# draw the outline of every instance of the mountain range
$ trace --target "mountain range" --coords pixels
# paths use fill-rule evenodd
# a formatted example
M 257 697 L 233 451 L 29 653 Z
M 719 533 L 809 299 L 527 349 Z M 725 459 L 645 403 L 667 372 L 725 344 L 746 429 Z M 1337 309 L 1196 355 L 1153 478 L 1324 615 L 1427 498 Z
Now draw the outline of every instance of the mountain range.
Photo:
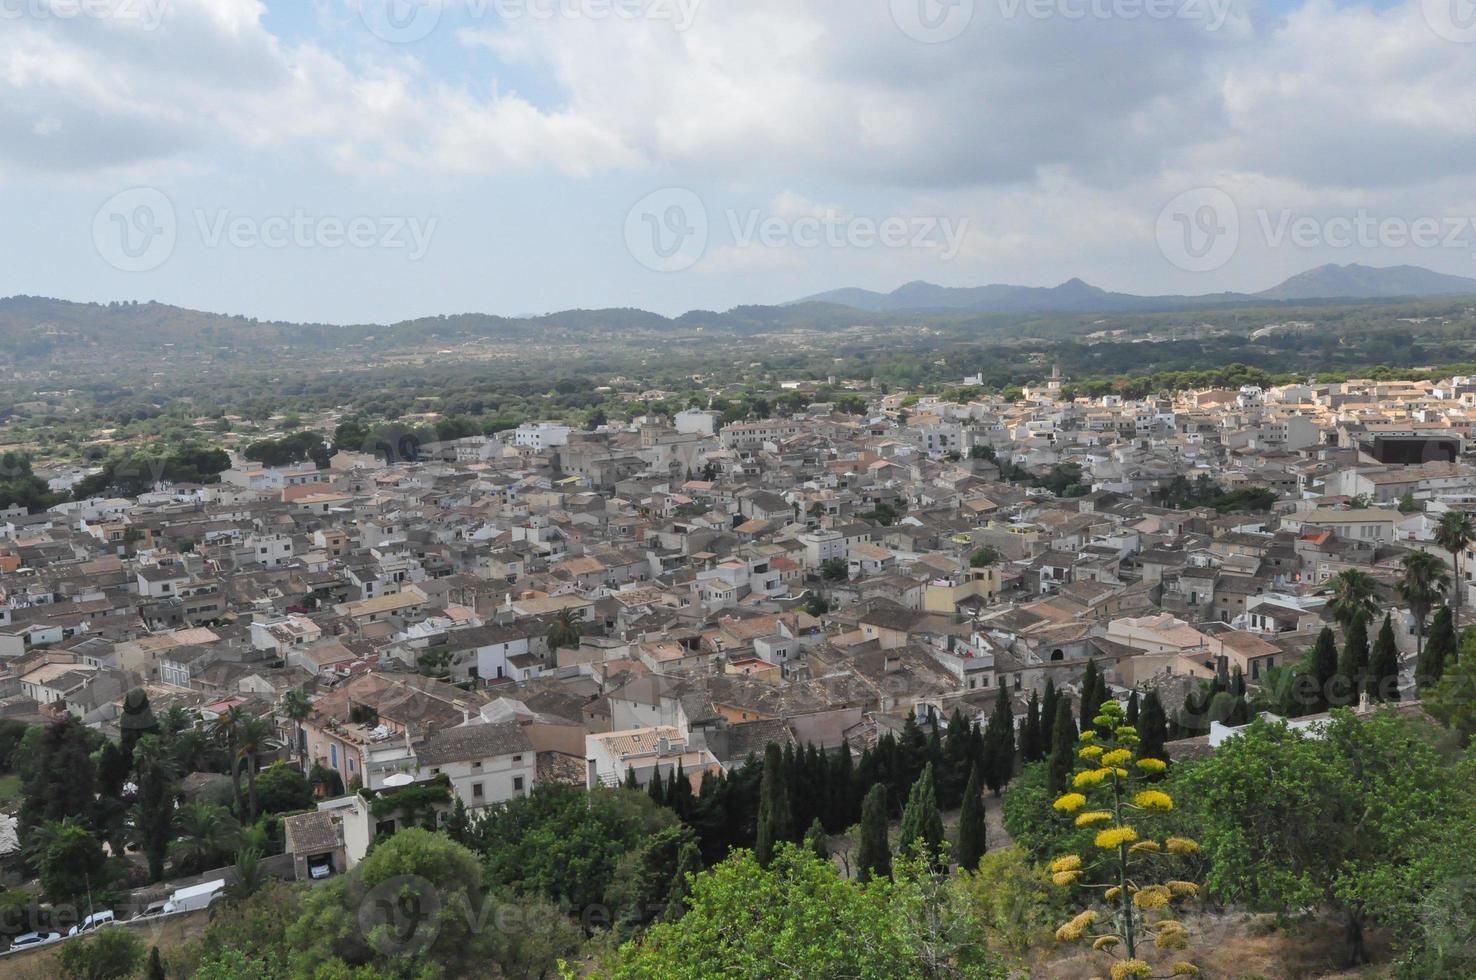
M 999 284 L 970 287 L 946 287 L 920 281 L 910 282 L 886 294 L 858 288 L 843 288 L 806 297 L 795 303 L 830 303 L 870 312 L 893 313 L 965 312 L 982 313 L 1069 312 L 1080 313 L 1143 312 L 1271 301 L 1368 300 L 1466 295 L 1476 296 L 1476 279 L 1443 274 L 1415 266 L 1373 267 L 1356 264 L 1329 264 L 1300 273 L 1271 288 L 1257 293 L 1221 293 L 1190 296 L 1178 295 L 1147 296 L 1107 291 L 1074 278 L 1052 288 Z

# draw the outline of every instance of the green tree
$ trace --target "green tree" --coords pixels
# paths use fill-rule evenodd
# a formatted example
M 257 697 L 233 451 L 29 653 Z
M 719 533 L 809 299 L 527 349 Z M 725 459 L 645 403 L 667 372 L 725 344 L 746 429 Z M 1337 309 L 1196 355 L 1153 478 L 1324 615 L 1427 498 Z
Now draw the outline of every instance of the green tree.
M 932 764 L 928 764 L 919 778 L 912 786 L 902 817 L 898 841 L 898 852 L 906 857 L 915 847 L 920 847 L 930 866 L 935 868 L 939 867 L 944 835 L 942 816 L 937 803 Z
M 71 980 L 121 980 L 134 974 L 143 963 L 145 956 L 143 941 L 131 930 L 120 928 L 103 929 L 91 937 L 65 943 L 58 952 L 57 963 L 62 976 Z
M 1422 694 L 1438 683 L 1445 672 L 1449 660 L 1455 656 L 1457 647 L 1452 611 L 1449 607 L 1443 606 L 1436 611 L 1430 631 L 1429 639 L 1417 664 L 1416 681 Z
M 1472 696 L 1476 689 L 1476 630 L 1468 629 L 1462 634 L 1458 655 L 1448 664 L 1440 681 L 1424 695 L 1424 705 L 1432 715 L 1456 733 L 1464 744 L 1469 744 L 1476 731 L 1476 697 Z
M 579 647 L 582 637 L 584 610 L 565 607 L 557 612 L 549 628 L 547 636 L 547 644 L 551 653 L 561 649 L 573 649 Z
M 820 568 L 822 576 L 826 581 L 837 582 L 848 580 L 849 575 L 847 565 L 844 559 L 832 558 L 822 562 Z
M 151 881 L 161 880 L 172 836 L 178 773 L 171 759 L 156 735 L 143 735 L 135 746 L 134 761 L 138 789 L 132 813 L 133 829 L 138 843 L 148 862 Z
M 1360 693 L 1366 689 L 1370 653 L 1366 617 L 1359 615 L 1347 626 L 1342 652 L 1338 662 L 1337 676 L 1329 699 L 1334 706 L 1345 706 L 1358 703 Z
M 83 904 L 90 888 L 100 888 L 105 884 L 106 856 L 96 835 L 76 821 L 68 819 L 49 824 L 41 836 L 46 844 L 40 860 L 40 876 L 43 889 L 53 903 Z
M 1137 725 L 1141 741 L 1139 751 L 1142 756 L 1159 759 L 1167 762 L 1171 761 L 1166 747 L 1168 739 L 1168 726 L 1166 713 L 1156 690 L 1150 690 L 1143 700 Z
M 298 756 L 302 752 L 304 741 L 302 723 L 312 715 L 313 710 L 312 703 L 306 691 L 302 688 L 292 688 L 284 693 L 279 708 L 280 714 L 291 723 L 293 733 L 290 746 L 292 756 Z
M 210 726 L 210 734 L 223 748 L 228 760 L 234 798 L 237 813 L 244 816 L 247 812 L 245 798 L 242 790 L 239 760 L 240 756 L 240 736 L 247 719 L 241 705 L 233 705 L 218 716 Z
M 63 820 L 68 817 L 77 818 L 92 811 L 94 802 L 94 765 L 90 759 L 89 732 L 70 714 L 47 726 L 36 729 L 35 749 L 24 748 L 17 753 L 26 765 L 21 774 L 23 778 L 23 795 L 20 816 L 20 833 L 23 840 L 31 829 L 43 823 Z
M 1022 764 L 1027 764 L 1044 758 L 1046 749 L 1044 733 L 1042 729 L 1042 717 L 1039 691 L 1032 690 L 1025 721 L 1021 729 L 1019 747 L 1019 759 Z
M 240 759 L 245 763 L 248 789 L 248 818 L 253 821 L 259 816 L 260 812 L 257 782 L 260 756 L 276 750 L 277 746 L 273 725 L 266 718 L 253 718 L 245 720 L 240 726 L 237 741 Z
M 1370 574 L 1358 569 L 1346 569 L 1331 579 L 1332 595 L 1328 602 L 1328 608 L 1337 623 L 1346 630 L 1359 617 L 1371 617 L 1376 611 L 1375 603 L 1376 583 Z
M 1089 659 L 1081 686 L 1079 726 L 1082 732 L 1092 727 L 1092 720 L 1097 714 L 1098 708 L 1106 696 L 1105 685 L 1094 659 Z
M 314 804 L 313 792 L 308 779 L 300 769 L 278 760 L 258 776 L 258 801 L 262 813 L 271 814 L 298 811 L 312 808 Z
M 804 847 L 815 855 L 819 859 L 828 861 L 830 857 L 829 848 L 829 837 L 817 816 L 812 822 L 804 837 Z
M 960 815 L 957 846 L 955 856 L 960 869 L 976 869 L 986 850 L 987 842 L 986 814 L 982 794 L 983 786 L 976 766 L 971 774 L 964 794 Z
M 1454 587 L 1451 591 L 1453 623 L 1459 624 L 1460 601 L 1464 583 L 1461 574 L 1461 560 L 1465 551 L 1476 539 L 1476 522 L 1468 511 L 1447 510 L 1441 517 L 1434 531 L 1434 539 L 1437 545 L 1449 553 L 1452 559 Z
M 169 846 L 169 853 L 180 875 L 192 875 L 219 867 L 227 856 L 236 850 L 241 840 L 241 824 L 225 809 L 200 800 L 179 807 L 175 817 L 174 832 L 178 835 Z
M 125 757 L 131 761 L 133 749 L 139 738 L 146 734 L 159 734 L 159 725 L 152 711 L 146 691 L 142 688 L 133 688 L 125 697 L 122 713 L 119 718 L 120 745 Z
M 992 547 L 986 546 L 975 551 L 970 557 L 970 567 L 975 568 L 982 568 L 991 567 L 999 562 L 999 552 Z
M 1407 554 L 1401 561 L 1402 572 L 1397 587 L 1400 596 L 1409 607 L 1411 615 L 1415 622 L 1417 645 L 1417 659 L 1422 654 L 1426 622 L 1430 612 L 1450 583 L 1450 578 L 1442 561 L 1429 552 L 1417 551 Z
M 1399 666 L 1397 649 L 1390 614 L 1386 613 L 1371 654 L 1368 674 L 1369 692 L 1372 700 L 1384 702 L 1400 700 L 1398 682 Z
M 888 839 L 888 807 L 886 786 L 879 783 L 871 787 L 863 801 L 858 854 L 858 877 L 862 882 L 891 875 L 891 851 Z
M 167 975 L 158 946 L 151 946 L 144 970 L 144 980 L 167 980 Z
M 766 748 L 763 773 L 760 789 L 759 811 L 755 855 L 761 866 L 767 867 L 772 858 L 779 843 L 792 839 L 791 810 L 781 764 L 781 750 L 777 743 L 770 742 Z
M 1309 712 L 1314 713 L 1327 709 L 1329 702 L 1329 697 L 1338 668 L 1338 653 L 1334 635 L 1330 627 L 1324 627 L 1320 632 L 1316 641 L 1305 661 L 1304 673 L 1315 682 L 1316 690 L 1308 693 L 1316 700 L 1308 708 Z
M 996 704 L 987 725 L 984 736 L 984 780 L 996 797 L 1013 776 L 1015 767 L 1015 732 L 1012 700 L 1005 684 L 999 684 L 997 691 Z
M 1052 730 L 1051 750 L 1048 762 L 1048 788 L 1051 793 L 1059 793 L 1064 790 L 1075 762 L 1077 731 L 1073 718 L 1069 698 L 1059 695 L 1056 700 L 1056 715 Z

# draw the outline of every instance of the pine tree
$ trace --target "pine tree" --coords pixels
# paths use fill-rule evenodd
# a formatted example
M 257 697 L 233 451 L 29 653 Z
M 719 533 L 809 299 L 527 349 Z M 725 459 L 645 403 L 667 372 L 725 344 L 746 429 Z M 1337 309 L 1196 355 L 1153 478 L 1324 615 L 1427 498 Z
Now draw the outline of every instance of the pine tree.
M 1085 731 L 1096 726 L 1093 719 L 1098 715 L 1098 708 L 1105 697 L 1105 687 L 1101 679 L 1095 660 L 1091 659 L 1088 663 L 1081 687 L 1079 731 Z
M 876 878 L 889 877 L 891 873 L 891 854 L 888 838 L 888 810 L 887 791 L 885 785 L 879 783 L 873 786 L 863 801 L 858 852 L 858 878 L 863 882 Z
M 1048 764 L 1048 782 L 1050 793 L 1054 796 L 1064 792 L 1076 762 L 1077 740 L 1078 733 L 1073 719 L 1069 699 L 1061 697 L 1057 699 L 1057 712 L 1052 731 L 1052 746 Z
M 830 861 L 829 846 L 829 837 L 817 817 L 810 825 L 804 839 L 804 846 L 822 861 Z
M 1444 674 L 1447 663 L 1456 653 L 1457 641 L 1450 607 L 1442 604 L 1436 613 L 1417 668 L 1417 683 L 1422 694 L 1438 683 Z
M 1006 687 L 1002 685 L 998 688 L 996 703 L 985 733 L 985 759 L 984 780 L 996 797 L 1014 775 L 1015 759 L 1015 737 L 1012 701 Z
M 1371 653 L 1368 674 L 1371 698 L 1380 702 L 1399 701 L 1398 678 L 1398 657 L 1391 617 L 1387 612 Z
M 783 770 L 783 757 L 777 744 L 771 742 L 766 749 L 764 766 L 759 795 L 759 806 L 755 855 L 761 866 L 768 867 L 776 851 L 778 843 L 791 840 L 790 812 Z
M 1026 718 L 1021 730 L 1018 753 L 1022 765 L 1037 761 L 1044 757 L 1044 747 L 1041 726 L 1041 706 L 1037 691 L 1032 691 L 1030 700 L 1028 704 Z
M 944 834 L 942 815 L 937 803 L 933 770 L 930 764 L 913 785 L 901 821 L 898 845 L 899 854 L 906 855 L 920 843 L 931 867 L 938 868 Z
M 964 794 L 960 816 L 956 856 L 960 869 L 976 869 L 986 849 L 986 818 L 984 802 L 982 795 L 982 783 L 979 772 L 976 768 L 971 774 Z
M 1308 706 L 1309 714 L 1324 710 L 1329 706 L 1328 695 L 1332 687 L 1332 682 L 1337 673 L 1338 655 L 1334 634 L 1331 628 L 1325 626 L 1321 631 L 1305 662 L 1306 673 L 1316 683 L 1316 691 L 1308 694 L 1315 700 Z
M 1355 616 L 1347 628 L 1343 650 L 1338 662 L 1337 677 L 1332 687 L 1333 697 L 1329 699 L 1336 706 L 1344 706 L 1358 703 L 1365 686 L 1369 660 L 1369 651 L 1366 619 L 1362 614 Z

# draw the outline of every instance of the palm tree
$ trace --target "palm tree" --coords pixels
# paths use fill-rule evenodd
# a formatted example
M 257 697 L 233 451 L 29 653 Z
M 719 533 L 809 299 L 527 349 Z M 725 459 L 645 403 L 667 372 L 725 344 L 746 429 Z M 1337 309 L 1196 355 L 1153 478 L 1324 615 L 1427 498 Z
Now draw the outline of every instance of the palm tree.
M 235 881 L 225 890 L 225 896 L 229 902 L 238 902 L 247 898 L 259 891 L 270 879 L 270 875 L 261 863 L 262 853 L 260 849 L 253 847 L 246 847 L 237 852 L 235 868 Z
M 241 837 L 240 823 L 225 808 L 202 801 L 197 801 L 181 807 L 175 814 L 175 833 L 179 836 L 170 844 L 170 854 L 181 874 L 192 874 L 218 867 L 223 856 L 236 850 Z
M 273 725 L 264 718 L 253 718 L 242 723 L 238 734 L 239 756 L 246 762 L 249 798 L 249 812 L 251 820 L 255 820 L 258 814 L 257 776 L 259 755 L 275 750 L 278 746 Z
M 218 716 L 211 726 L 211 734 L 223 743 L 229 763 L 234 797 L 238 814 L 245 815 L 245 806 L 242 792 L 238 762 L 240 751 L 240 738 L 241 730 L 246 721 L 244 713 L 239 705 L 234 705 Z
M 582 633 L 581 626 L 584 616 L 583 610 L 576 610 L 568 606 L 558 611 L 548 631 L 547 642 L 551 653 L 561 648 L 573 648 L 579 645 Z
M 1374 599 L 1376 584 L 1371 574 L 1355 569 L 1348 569 L 1338 574 L 1332 581 L 1333 595 L 1327 605 L 1334 618 L 1345 630 L 1360 616 L 1371 617 L 1375 611 Z
M 1454 587 L 1452 591 L 1452 619 L 1459 636 L 1460 597 L 1462 588 L 1461 571 L 1461 558 L 1465 550 L 1476 538 L 1476 523 L 1469 512 L 1451 510 L 1443 514 L 1435 529 L 1434 538 L 1438 545 L 1451 554 L 1454 573 Z
M 1398 591 L 1402 599 L 1408 604 L 1415 621 L 1417 641 L 1417 657 L 1422 654 L 1425 625 L 1428 614 L 1451 581 L 1442 560 L 1428 552 L 1418 551 L 1406 555 L 1402 560 L 1403 573 L 1398 585 Z
M 304 740 L 301 725 L 313 712 L 312 703 L 304 689 L 294 688 L 287 691 L 282 698 L 281 713 L 293 724 L 292 743 L 292 756 L 298 757 Z

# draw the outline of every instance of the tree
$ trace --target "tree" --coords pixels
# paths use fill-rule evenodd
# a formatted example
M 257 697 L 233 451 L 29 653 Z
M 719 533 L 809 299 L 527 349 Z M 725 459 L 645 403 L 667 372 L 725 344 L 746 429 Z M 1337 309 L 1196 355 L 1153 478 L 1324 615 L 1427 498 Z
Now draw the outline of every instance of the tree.
M 1416 681 L 1422 694 L 1439 682 L 1445 671 L 1448 662 L 1456 653 L 1457 641 L 1453 623 L 1453 614 L 1451 608 L 1443 606 L 1436 611 L 1428 640 L 1422 655 L 1417 662 Z
M 273 751 L 277 748 L 273 726 L 264 718 L 251 718 L 241 724 L 238 735 L 238 751 L 246 766 L 248 789 L 248 807 L 249 819 L 253 821 L 259 816 L 258 793 L 257 781 L 260 755 Z
M 310 809 L 314 804 L 313 792 L 307 776 L 299 769 L 279 760 L 258 775 L 258 802 L 262 814 L 275 814 Z
M 584 610 L 566 606 L 557 612 L 548 630 L 547 644 L 551 654 L 561 648 L 570 649 L 576 648 L 581 644 Z
M 861 836 L 857 859 L 858 877 L 863 882 L 878 878 L 888 877 L 891 873 L 891 851 L 888 839 L 888 807 L 886 786 L 878 782 L 870 790 L 863 801 L 861 820 Z
M 1368 962 L 1364 934 L 1370 924 L 1385 925 L 1398 937 L 1415 935 L 1432 891 L 1464 873 L 1463 863 L 1450 857 L 1464 852 L 1476 819 L 1469 770 L 1453 771 L 1441 758 L 1427 726 L 1388 710 L 1362 716 L 1340 709 L 1326 726 L 1314 734 L 1259 721 L 1184 774 L 1182 792 L 1194 802 L 1208 868 L 1206 883 L 1222 900 L 1242 903 L 1254 911 L 1325 906 L 1342 916 L 1345 967 Z
M 804 836 L 804 847 L 815 855 L 818 859 L 829 860 L 829 837 L 819 819 L 815 818 Z
M 1162 949 L 1181 949 L 1188 945 L 1188 932 L 1169 911 L 1173 903 L 1197 893 L 1197 885 L 1177 878 L 1165 879 L 1164 859 L 1183 859 L 1199 849 L 1194 841 L 1161 833 L 1165 815 L 1174 809 L 1174 799 L 1162 790 L 1148 787 L 1146 776 L 1166 770 L 1165 761 L 1141 755 L 1139 735 L 1124 722 L 1122 707 L 1112 699 L 1102 703 L 1099 714 L 1107 723 L 1082 731 L 1080 755 L 1085 765 L 1072 779 L 1073 790 L 1055 799 L 1052 809 L 1071 818 L 1077 828 L 1093 828 L 1093 851 L 1061 855 L 1050 866 L 1056 886 L 1084 889 L 1101 881 L 1112 886 L 1102 894 L 1106 916 L 1089 905 L 1056 931 L 1058 942 L 1089 940 L 1094 948 L 1122 958 L 1112 971 L 1114 976 L 1149 976 L 1154 971 L 1137 972 L 1148 965 L 1137 956 L 1150 924 L 1158 934 L 1153 944 Z
M 1015 734 L 1013 708 L 1011 698 L 1005 685 L 999 684 L 995 707 L 988 722 L 984 737 L 984 757 L 985 761 L 984 778 L 992 793 L 997 796 L 1013 775 L 1015 766 Z
M 944 834 L 942 816 L 937 804 L 933 767 L 929 763 L 912 787 L 902 817 L 898 842 L 898 852 L 906 857 L 916 846 L 920 848 L 930 867 L 939 868 Z
M 1412 492 L 1406 491 L 1401 497 L 1397 505 L 1398 509 L 1401 514 L 1408 514 L 1413 513 L 1419 510 L 1419 506 L 1413 496 Z
M 1358 617 L 1371 617 L 1375 612 L 1375 599 L 1376 583 L 1371 575 L 1359 569 L 1346 569 L 1332 579 L 1332 596 L 1328 603 L 1328 608 L 1337 623 L 1346 630 Z
M 1367 631 L 1367 618 L 1359 614 L 1347 626 L 1342 653 L 1338 661 L 1337 676 L 1329 698 L 1332 706 L 1345 706 L 1359 703 L 1360 693 L 1366 689 L 1369 660 L 1369 645 Z
M 1468 744 L 1476 733 L 1476 697 L 1471 696 L 1476 690 L 1476 630 L 1469 629 L 1462 635 L 1457 657 L 1448 664 L 1441 679 L 1423 696 L 1425 707 L 1431 714 L 1459 736 L 1463 745 Z
M 163 877 L 164 863 L 171 843 L 178 773 L 157 736 L 144 734 L 135 746 L 134 761 L 138 790 L 132 816 L 135 837 L 148 862 L 151 880 L 158 881 Z
M 761 866 L 767 867 L 775 852 L 778 843 L 792 839 L 791 812 L 782 766 L 782 756 L 779 744 L 770 742 L 766 747 L 763 774 L 760 789 L 759 812 L 755 855 Z
M 167 980 L 167 976 L 158 946 L 151 946 L 144 970 L 144 980 Z
M 228 760 L 233 792 L 237 813 L 241 815 L 246 815 L 246 805 L 241 786 L 240 769 L 238 762 L 240 751 L 240 733 L 247 719 L 240 705 L 233 705 L 218 716 L 211 725 L 211 734 L 224 748 Z
M 96 835 L 75 820 L 68 819 L 48 825 L 43 836 L 45 848 L 40 861 L 40 876 L 43 889 L 53 903 L 83 904 L 90 888 L 100 888 L 105 882 L 106 856 Z
M 1019 745 L 1019 759 L 1022 764 L 1027 764 L 1044 758 L 1046 748 L 1042 724 L 1041 706 L 1038 691 L 1032 690 L 1027 709 L 1026 719 L 1021 730 Z
M 986 546 L 975 551 L 970 557 L 970 566 L 975 569 L 990 567 L 998 563 L 999 559 L 999 552 L 991 546 Z
M 983 785 L 976 766 L 971 775 L 964 794 L 960 815 L 957 846 L 955 856 L 961 869 L 976 869 L 986 850 L 987 838 L 986 817 L 982 791 Z
M 262 852 L 254 847 L 247 847 L 237 852 L 234 866 L 235 880 L 226 888 L 225 897 L 233 904 L 242 902 L 259 892 L 271 879 L 271 875 L 262 863 Z
M 121 716 L 119 717 L 120 745 L 125 755 L 131 762 L 133 749 L 139 738 L 146 734 L 159 734 L 159 725 L 152 711 L 146 691 L 142 688 L 134 688 L 126 695 Z
M 134 974 L 141 966 L 145 957 L 143 941 L 130 930 L 122 928 L 103 929 L 91 937 L 65 943 L 58 952 L 57 961 L 62 975 L 70 980 L 121 980 Z
M 1422 654 L 1426 620 L 1430 611 L 1451 581 L 1443 563 L 1429 552 L 1417 551 L 1408 554 L 1401 560 L 1402 572 L 1397 588 L 1400 596 L 1408 605 L 1415 624 L 1417 643 L 1417 659 Z
M 1137 727 L 1141 741 L 1139 748 L 1140 756 L 1159 759 L 1167 763 L 1170 759 L 1166 747 L 1168 736 L 1167 716 L 1156 690 L 1150 690 L 1143 700 Z
M 1399 670 L 1398 655 L 1392 625 L 1391 615 L 1387 612 L 1371 653 L 1367 677 L 1370 697 L 1376 702 L 1399 701 Z
M 1447 510 L 1441 517 L 1434 530 L 1434 539 L 1437 545 L 1449 553 L 1452 558 L 1454 585 L 1452 591 L 1452 618 L 1458 629 L 1461 596 L 1464 586 L 1461 574 L 1461 560 L 1465 551 L 1476 539 L 1476 522 L 1468 511 Z
M 241 838 L 240 823 L 225 809 L 200 800 L 180 807 L 175 816 L 175 832 L 178 836 L 170 845 L 169 852 L 180 875 L 196 874 L 219 867 L 225 858 L 237 849 Z
M 838 558 L 830 558 L 821 563 L 820 568 L 822 576 L 826 581 L 836 582 L 848 580 L 849 575 L 848 568 L 844 559 Z
M 1314 713 L 1324 710 L 1328 707 L 1332 682 L 1337 673 L 1338 665 L 1338 653 L 1334 635 L 1330 627 L 1324 627 L 1320 632 L 1316 641 L 1305 662 L 1304 671 L 1316 684 L 1316 691 L 1312 695 L 1316 702 L 1308 706 L 1309 712 Z
M 301 754 L 304 743 L 304 735 L 301 723 L 311 716 L 313 711 L 312 703 L 306 691 L 302 688 L 292 688 L 284 693 L 280 707 L 281 713 L 292 725 L 291 755 L 295 757 Z
M 1080 701 L 1080 730 L 1085 731 L 1092 727 L 1100 705 L 1106 696 L 1105 684 L 1102 679 L 1094 659 L 1089 659 L 1082 682 Z
M 1052 731 L 1051 751 L 1048 763 L 1048 788 L 1051 793 L 1058 793 L 1063 791 L 1074 765 L 1077 731 L 1073 720 L 1069 699 L 1063 696 L 1056 699 L 1057 709 Z
M 47 822 L 79 817 L 91 812 L 94 804 L 94 767 L 90 757 L 89 732 L 69 714 L 37 731 L 35 748 L 17 754 L 23 761 L 23 795 L 20 819 L 20 834 L 23 840 L 30 829 Z

